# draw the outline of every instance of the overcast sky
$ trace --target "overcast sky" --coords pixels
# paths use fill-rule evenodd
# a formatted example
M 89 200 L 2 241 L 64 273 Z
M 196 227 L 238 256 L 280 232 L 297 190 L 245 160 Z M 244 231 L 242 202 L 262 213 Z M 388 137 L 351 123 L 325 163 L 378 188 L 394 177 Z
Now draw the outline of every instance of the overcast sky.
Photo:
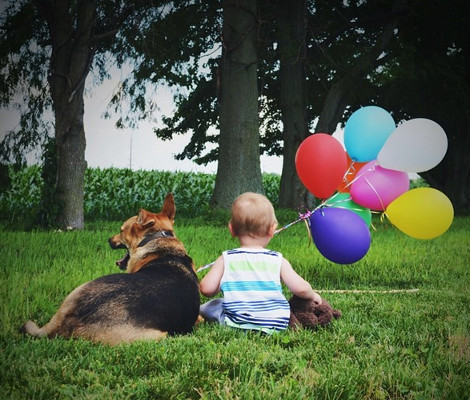
M 213 162 L 205 166 L 200 166 L 190 160 L 179 161 L 174 159 L 174 155 L 182 151 L 189 142 L 190 136 L 175 135 L 172 141 L 163 141 L 155 137 L 150 123 L 142 122 L 136 130 L 127 129 L 123 130 L 118 130 L 114 127 L 115 119 L 105 120 L 101 117 L 105 111 L 113 88 L 106 89 L 108 83 L 95 92 L 92 100 L 86 99 L 85 122 L 85 127 L 87 139 L 86 159 L 90 167 L 130 167 L 134 169 L 147 169 L 181 171 L 189 171 L 215 173 L 217 168 L 217 163 Z M 261 167 L 263 172 L 270 172 L 281 173 L 282 161 L 280 157 L 267 157 L 263 156 L 261 160 Z M 172 105 L 171 94 L 162 88 L 157 94 L 157 102 L 164 113 L 171 116 Z
M 85 96 L 85 110 L 84 121 L 86 136 L 86 150 L 85 157 L 89 167 L 98 167 L 105 168 L 110 167 L 152 170 L 187 171 L 215 173 L 217 168 L 217 163 L 213 162 L 205 166 L 200 166 L 190 160 L 179 161 L 174 159 L 174 155 L 182 151 L 191 138 L 189 137 L 175 135 L 173 140 L 169 141 L 158 140 L 152 130 L 150 123 L 140 123 L 139 128 L 134 130 L 130 129 L 119 130 L 114 127 L 117 118 L 114 114 L 111 119 L 104 119 L 103 115 L 113 93 L 119 84 L 120 79 L 119 75 L 113 79 L 105 82 Z M 18 115 L 15 111 L 0 110 L 0 134 L 2 139 L 6 130 L 14 129 L 18 122 Z M 171 93 L 162 87 L 157 93 L 155 100 L 162 111 L 168 115 L 173 109 Z M 281 173 L 282 161 L 281 157 L 270 157 L 262 156 L 261 161 L 261 167 L 263 172 Z

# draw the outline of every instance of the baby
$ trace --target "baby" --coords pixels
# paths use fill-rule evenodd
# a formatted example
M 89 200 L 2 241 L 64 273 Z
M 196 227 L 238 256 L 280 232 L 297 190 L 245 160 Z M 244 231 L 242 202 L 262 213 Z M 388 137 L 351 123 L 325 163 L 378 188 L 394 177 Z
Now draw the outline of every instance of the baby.
M 199 314 L 206 320 L 220 323 L 235 328 L 254 330 L 270 333 L 287 329 L 290 316 L 289 304 L 282 292 L 281 280 L 293 294 L 300 298 L 321 304 L 322 300 L 319 294 L 312 290 L 311 285 L 296 273 L 289 262 L 280 253 L 266 249 L 277 227 L 277 222 L 272 204 L 264 195 L 248 192 L 239 196 L 232 205 L 230 221 L 228 227 L 233 237 L 238 239 L 241 246 L 235 249 L 224 251 L 200 283 L 201 293 L 210 298 L 221 291 L 224 298 L 216 298 L 202 305 Z

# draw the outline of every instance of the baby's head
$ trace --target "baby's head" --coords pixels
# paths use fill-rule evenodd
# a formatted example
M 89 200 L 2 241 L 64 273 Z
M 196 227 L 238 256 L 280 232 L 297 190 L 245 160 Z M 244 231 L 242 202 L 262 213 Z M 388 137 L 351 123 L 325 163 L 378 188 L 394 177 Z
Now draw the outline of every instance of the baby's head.
M 232 234 L 237 237 L 246 235 L 264 237 L 270 234 L 277 226 L 277 222 L 272 204 L 266 197 L 260 194 L 250 192 L 246 192 L 238 197 L 232 204 L 230 221 Z

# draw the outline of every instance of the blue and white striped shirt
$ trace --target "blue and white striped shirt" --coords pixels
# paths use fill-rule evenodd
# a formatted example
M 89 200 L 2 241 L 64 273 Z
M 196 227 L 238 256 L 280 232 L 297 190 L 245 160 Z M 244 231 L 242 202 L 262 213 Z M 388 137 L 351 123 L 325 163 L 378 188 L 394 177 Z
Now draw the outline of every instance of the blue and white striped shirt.
M 221 290 L 224 295 L 223 307 L 225 314 L 225 323 L 230 326 L 246 329 L 255 329 L 270 333 L 276 331 L 283 330 L 288 327 L 290 315 L 290 306 L 282 292 L 280 277 L 280 272 L 282 260 L 282 254 L 266 249 L 251 249 L 239 248 L 223 252 L 224 264 L 224 272 L 221 282 Z

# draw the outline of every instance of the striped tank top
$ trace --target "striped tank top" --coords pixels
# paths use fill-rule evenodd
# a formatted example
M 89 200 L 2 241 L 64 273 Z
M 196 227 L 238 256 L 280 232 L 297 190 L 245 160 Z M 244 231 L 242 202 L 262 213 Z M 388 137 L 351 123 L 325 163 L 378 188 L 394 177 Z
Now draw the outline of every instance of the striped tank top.
M 290 306 L 282 292 L 280 277 L 280 272 L 282 260 L 282 254 L 266 249 L 253 249 L 239 248 L 223 252 L 224 264 L 224 272 L 221 282 L 221 290 L 224 296 L 223 308 L 225 313 L 225 323 L 230 326 L 246 329 L 254 329 L 269 333 L 286 329 L 288 325 L 290 316 Z

